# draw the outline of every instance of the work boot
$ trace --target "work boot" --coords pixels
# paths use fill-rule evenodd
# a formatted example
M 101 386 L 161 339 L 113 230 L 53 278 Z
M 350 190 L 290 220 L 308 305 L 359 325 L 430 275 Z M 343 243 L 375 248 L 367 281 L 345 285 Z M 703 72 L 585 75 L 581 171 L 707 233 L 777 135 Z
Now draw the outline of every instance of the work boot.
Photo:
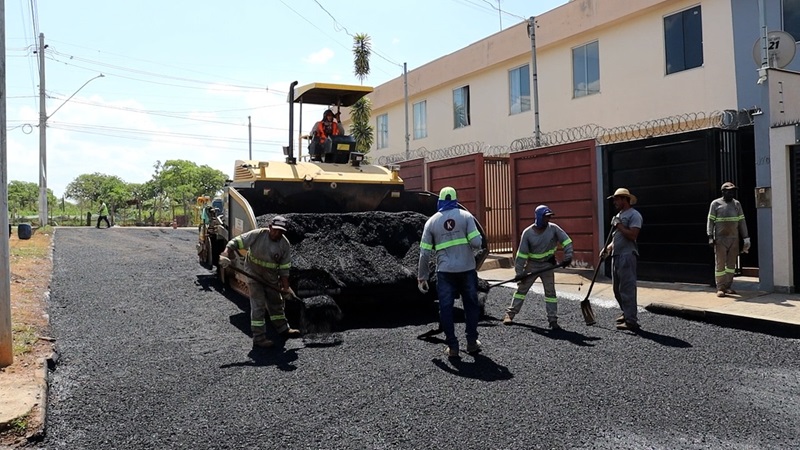
M 274 342 L 262 336 L 261 337 L 255 338 L 253 340 L 253 347 L 256 348 L 270 348 L 274 346 Z
M 509 325 L 513 324 L 513 320 L 514 316 L 512 313 L 506 313 L 503 318 L 502 323 L 505 325 Z
M 620 324 L 625 322 L 625 317 L 623 313 L 622 315 L 621 315 L 615 319 L 616 324 Z
M 726 295 L 726 291 L 721 289 L 717 291 L 716 296 L 719 297 L 725 297 Z
M 281 336 L 285 339 L 291 339 L 300 338 L 302 334 L 301 334 L 300 330 L 291 328 L 288 329 L 281 333 Z
M 738 293 L 734 290 L 729 288 L 725 290 L 725 293 L 728 294 L 732 295 L 736 295 Z
M 557 320 L 553 320 L 549 321 L 549 328 L 554 331 L 562 330 L 561 326 L 558 324 Z
M 466 351 L 468 354 L 473 355 L 480 353 L 482 348 L 481 342 L 478 340 L 473 341 L 475 342 L 468 343 L 468 345 Z
M 449 359 L 459 358 L 459 349 L 455 347 L 445 346 L 445 353 Z
M 635 332 L 639 330 L 640 330 L 640 326 L 636 323 L 627 321 L 624 322 L 615 326 L 619 330 L 627 330 Z

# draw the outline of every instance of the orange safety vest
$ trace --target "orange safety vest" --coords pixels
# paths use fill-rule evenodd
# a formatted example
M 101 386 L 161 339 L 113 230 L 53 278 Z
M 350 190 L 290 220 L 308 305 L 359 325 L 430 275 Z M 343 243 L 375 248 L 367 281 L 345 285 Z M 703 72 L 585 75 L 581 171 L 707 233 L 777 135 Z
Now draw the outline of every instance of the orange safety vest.
M 317 124 L 317 129 L 316 133 L 320 138 L 320 143 L 324 143 L 327 137 L 323 125 L 323 121 L 319 121 Z M 337 122 L 332 122 L 332 135 L 337 135 L 339 134 Z

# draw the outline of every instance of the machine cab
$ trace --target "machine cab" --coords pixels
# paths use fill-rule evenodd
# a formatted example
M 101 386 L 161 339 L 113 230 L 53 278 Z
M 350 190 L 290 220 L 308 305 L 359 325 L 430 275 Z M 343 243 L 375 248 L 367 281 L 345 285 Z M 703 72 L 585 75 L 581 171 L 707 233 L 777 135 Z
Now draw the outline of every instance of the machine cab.
M 356 140 L 344 130 L 342 135 L 325 136 L 323 144 L 315 129 L 309 130 L 305 136 L 302 129 L 303 117 L 303 104 L 309 104 L 325 106 L 336 113 L 340 112 L 341 107 L 350 107 L 363 97 L 372 92 L 373 88 L 366 86 L 348 85 L 325 83 L 312 83 L 296 88 L 296 82 L 291 84 L 288 101 L 290 105 L 290 137 L 289 146 L 284 148 L 288 163 L 292 164 L 296 161 L 292 142 L 294 134 L 294 105 L 299 103 L 299 118 L 297 126 L 298 140 L 297 156 L 302 157 L 304 147 L 307 149 L 309 160 L 315 162 L 359 165 L 364 158 L 364 154 L 356 152 Z M 307 144 L 303 145 L 303 138 L 307 139 Z

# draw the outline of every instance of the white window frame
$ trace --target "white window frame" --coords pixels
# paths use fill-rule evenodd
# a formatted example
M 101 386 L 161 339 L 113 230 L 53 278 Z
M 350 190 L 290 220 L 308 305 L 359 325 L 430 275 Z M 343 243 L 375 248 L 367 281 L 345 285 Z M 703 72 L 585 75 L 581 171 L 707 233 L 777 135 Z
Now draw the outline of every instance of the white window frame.
M 379 149 L 387 148 L 389 143 L 388 113 L 387 113 L 376 116 L 376 148 Z
M 413 139 L 422 139 L 427 137 L 427 110 L 426 99 L 413 104 Z
M 465 85 L 453 90 L 453 109 L 454 129 L 464 128 L 471 125 L 470 112 L 470 94 L 469 85 Z M 460 117 L 458 112 L 459 104 L 459 96 L 463 103 L 464 114 Z
M 509 70 L 509 74 L 508 78 L 509 84 L 509 115 L 519 114 L 525 112 L 530 111 L 531 107 L 531 91 L 530 68 L 529 64 L 525 64 Z M 527 95 L 523 95 L 523 86 L 527 88 Z M 521 73 L 524 68 L 527 74 L 523 77 Z
M 580 98 L 600 93 L 600 86 L 599 41 L 597 40 L 572 48 L 573 77 L 573 98 Z M 596 74 L 596 79 L 590 79 L 590 73 L 592 73 L 592 68 Z M 581 58 L 581 65 L 576 64 L 576 60 Z M 591 51 L 596 53 L 596 58 L 592 58 Z

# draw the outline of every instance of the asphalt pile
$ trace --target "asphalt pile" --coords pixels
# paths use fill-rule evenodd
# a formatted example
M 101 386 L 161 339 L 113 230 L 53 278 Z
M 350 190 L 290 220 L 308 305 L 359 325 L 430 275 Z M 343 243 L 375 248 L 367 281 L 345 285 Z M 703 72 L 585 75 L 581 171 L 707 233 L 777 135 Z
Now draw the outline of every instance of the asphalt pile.
M 336 214 L 284 214 L 288 221 L 286 236 L 292 245 L 292 268 L 290 277 L 293 284 L 303 291 L 362 290 L 374 288 L 388 288 L 400 286 L 415 288 L 419 255 L 419 243 L 427 216 L 413 212 L 394 213 L 373 211 L 367 212 Z M 264 215 L 257 218 L 259 227 L 267 227 L 272 215 Z

